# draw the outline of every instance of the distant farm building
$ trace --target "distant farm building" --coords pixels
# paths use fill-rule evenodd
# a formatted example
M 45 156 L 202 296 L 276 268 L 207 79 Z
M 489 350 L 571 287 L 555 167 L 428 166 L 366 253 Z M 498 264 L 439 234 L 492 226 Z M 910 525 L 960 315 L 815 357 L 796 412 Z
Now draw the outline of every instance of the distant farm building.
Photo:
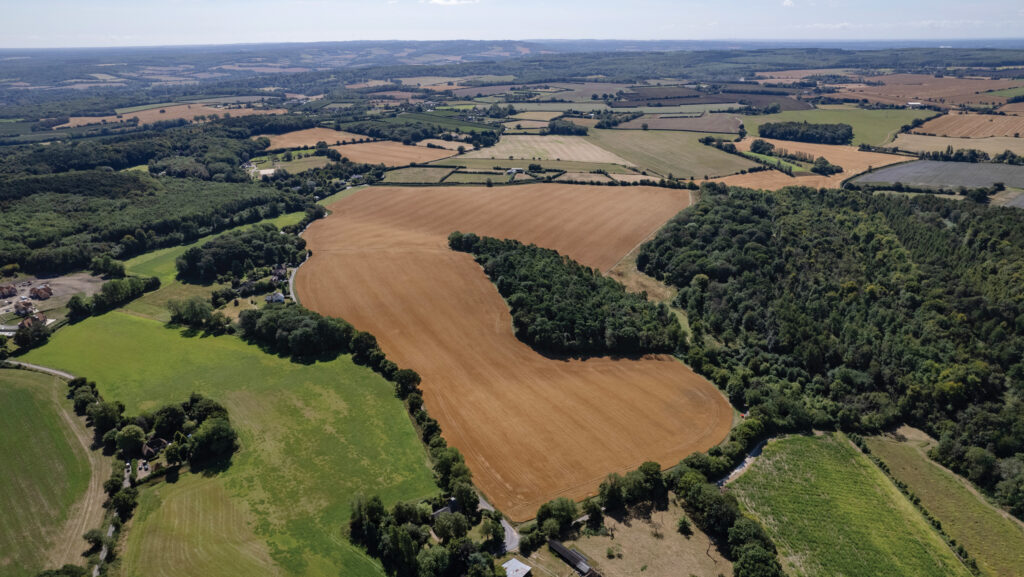
M 31 314 L 33 311 L 34 307 L 31 302 L 25 301 L 16 302 L 14 306 L 15 314 L 19 316 L 25 316 Z
M 267 296 L 265 300 L 269 303 L 285 303 L 285 296 L 280 292 L 275 292 L 275 293 Z
M 30 289 L 30 297 L 39 300 L 46 300 L 53 296 L 53 292 L 49 285 L 41 285 L 41 286 Z
M 5 285 L 0 285 L 0 298 L 8 298 L 12 297 L 17 296 L 17 288 L 11 284 Z
M 565 562 L 568 564 L 582 576 L 587 577 L 601 577 L 598 573 L 592 569 L 584 556 L 578 552 L 567 548 L 561 542 L 554 540 L 548 540 L 549 548 Z
M 514 558 L 501 565 L 505 570 L 507 577 L 525 577 L 531 573 L 531 567 Z

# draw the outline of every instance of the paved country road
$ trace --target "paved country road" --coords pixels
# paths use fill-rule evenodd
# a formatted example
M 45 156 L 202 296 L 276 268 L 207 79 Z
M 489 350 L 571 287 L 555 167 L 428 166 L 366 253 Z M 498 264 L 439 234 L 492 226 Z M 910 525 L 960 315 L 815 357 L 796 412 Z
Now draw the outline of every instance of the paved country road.
M 518 550 L 520 541 L 520 536 L 517 531 L 506 519 L 502 518 L 500 522 L 504 530 L 505 534 L 504 547 L 506 552 Z M 490 511 L 494 511 L 494 507 L 481 497 L 479 497 L 479 509 Z

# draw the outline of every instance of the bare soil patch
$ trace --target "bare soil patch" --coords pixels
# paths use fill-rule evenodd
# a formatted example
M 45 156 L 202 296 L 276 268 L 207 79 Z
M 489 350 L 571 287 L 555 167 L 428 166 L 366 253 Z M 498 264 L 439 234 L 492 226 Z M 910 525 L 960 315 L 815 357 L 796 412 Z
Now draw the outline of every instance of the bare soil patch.
M 352 162 L 374 164 L 383 164 L 387 166 L 404 166 L 413 163 L 425 163 L 453 156 L 454 152 L 450 150 L 430 148 L 423 146 L 410 146 L 391 141 L 383 141 L 367 143 L 352 144 L 330 147 L 341 152 L 342 157 L 348 157 Z
M 449 250 L 445 238 L 455 230 L 530 242 L 560 251 L 589 266 L 607 270 L 691 201 L 688 191 L 655 188 L 540 184 L 511 187 L 367 188 L 332 205 L 333 215 L 313 224 L 304 234 L 314 255 L 298 272 L 297 289 L 302 303 L 322 313 L 341 317 L 375 334 L 389 358 L 422 374 L 426 408 L 440 422 L 447 440 L 463 452 L 477 484 L 491 502 L 517 522 L 531 518 L 540 504 L 560 495 L 578 499 L 594 494 L 600 481 L 611 472 L 629 470 L 650 459 L 669 467 L 695 450 L 704 450 L 723 440 L 732 422 L 732 408 L 713 385 L 670 356 L 650 356 L 640 359 L 563 360 L 544 357 L 514 337 L 507 304 L 470 255 Z

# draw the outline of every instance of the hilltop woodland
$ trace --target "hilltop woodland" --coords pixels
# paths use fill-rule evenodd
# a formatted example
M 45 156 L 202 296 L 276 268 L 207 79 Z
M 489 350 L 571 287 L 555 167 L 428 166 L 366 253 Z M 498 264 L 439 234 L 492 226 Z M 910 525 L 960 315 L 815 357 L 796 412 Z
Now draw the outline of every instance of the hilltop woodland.
M 211 282 L 223 275 L 230 274 L 239 277 L 256 268 L 287 263 L 295 265 L 304 261 L 306 253 L 305 241 L 297 235 L 284 234 L 271 224 L 261 224 L 242 230 L 231 231 L 198 247 L 193 247 L 185 251 L 176 261 L 176 267 L 181 278 L 194 282 Z
M 514 240 L 502 240 L 455 232 L 449 236 L 449 248 L 473 254 L 509 305 L 517 337 L 538 350 L 554 354 L 583 355 L 633 354 L 673 352 L 677 346 L 682 331 L 678 321 L 666 306 L 650 303 L 645 296 L 629 292 L 619 283 L 552 250 L 524 244 Z
M 678 304 L 686 309 L 693 333 L 683 355 L 689 364 L 724 389 L 734 404 L 775 432 L 838 428 L 858 432 L 877 432 L 906 421 L 941 440 L 930 456 L 971 480 L 1019 517 L 1024 517 L 1024 295 L 1019 289 L 1024 266 L 1024 213 L 972 203 L 951 203 L 931 197 L 912 198 L 845 191 L 823 191 L 794 187 L 775 194 L 705 185 L 701 202 L 672 220 L 653 240 L 643 246 L 637 262 L 639 270 L 679 288 Z M 728 467 L 730 458 L 712 456 L 700 461 L 702 470 L 716 472 Z
M 843 145 L 851 144 L 853 140 L 853 127 L 848 124 L 818 124 L 806 122 L 793 122 L 763 123 L 758 130 L 761 137 L 766 138 L 824 144 Z

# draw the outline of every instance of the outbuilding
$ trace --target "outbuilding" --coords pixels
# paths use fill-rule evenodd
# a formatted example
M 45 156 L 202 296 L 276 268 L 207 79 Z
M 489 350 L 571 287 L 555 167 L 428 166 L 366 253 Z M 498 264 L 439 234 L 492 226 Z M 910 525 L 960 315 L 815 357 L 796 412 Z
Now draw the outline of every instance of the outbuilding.
M 532 569 L 531 567 L 514 558 L 501 565 L 505 570 L 507 577 L 525 577 L 529 575 Z

